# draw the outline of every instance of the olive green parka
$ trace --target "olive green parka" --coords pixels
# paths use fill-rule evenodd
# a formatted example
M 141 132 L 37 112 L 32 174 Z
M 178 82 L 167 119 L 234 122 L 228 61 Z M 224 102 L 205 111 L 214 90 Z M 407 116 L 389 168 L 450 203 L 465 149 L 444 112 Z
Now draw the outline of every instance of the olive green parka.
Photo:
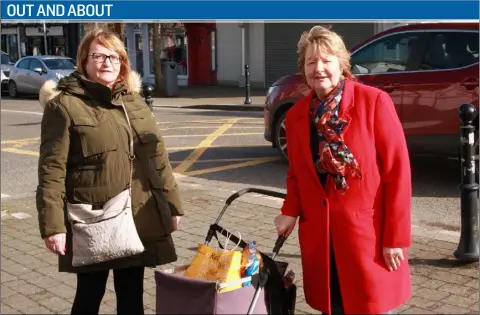
M 134 91 L 128 92 L 125 86 L 117 86 L 113 91 L 102 84 L 88 80 L 78 72 L 62 79 L 57 83 L 47 80 L 40 92 L 40 102 L 44 109 L 41 127 L 41 138 L 36 199 L 40 232 L 42 238 L 59 233 L 67 233 L 66 255 L 59 257 L 59 272 L 85 272 L 141 266 L 152 267 L 177 261 L 177 257 L 171 234 L 173 230 L 172 216 L 182 216 L 183 212 L 178 186 L 175 180 L 166 149 L 154 116 L 139 93 L 141 85 L 140 77 L 133 71 L 128 79 L 133 83 Z M 87 203 L 99 207 L 128 187 L 130 171 L 129 164 L 129 128 L 121 105 L 122 100 L 127 110 L 133 132 L 135 158 L 133 165 L 132 194 L 132 209 L 137 230 L 146 250 L 139 255 L 83 267 L 72 268 L 72 236 L 66 213 L 66 201 L 74 203 Z

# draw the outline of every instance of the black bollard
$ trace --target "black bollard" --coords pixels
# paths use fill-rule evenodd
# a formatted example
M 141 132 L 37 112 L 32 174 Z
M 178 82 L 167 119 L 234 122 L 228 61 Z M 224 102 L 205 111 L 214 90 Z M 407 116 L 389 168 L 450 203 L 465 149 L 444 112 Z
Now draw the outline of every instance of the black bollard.
M 145 100 L 145 101 L 150 109 L 151 110 L 153 111 L 153 100 L 152 96 L 153 96 L 154 89 L 153 85 L 146 83 L 143 86 L 143 92 Z
M 246 97 L 244 103 L 245 104 L 250 104 L 252 103 L 250 91 L 250 80 L 249 65 L 245 65 L 245 81 Z
M 475 262 L 479 261 L 479 237 L 478 222 L 479 218 L 478 201 L 477 197 L 478 195 L 479 186 L 476 182 L 475 175 L 475 159 L 474 161 L 475 150 L 474 145 L 475 141 L 474 137 L 475 127 L 472 123 L 477 114 L 474 105 L 470 104 L 463 104 L 458 109 L 458 115 L 461 121 L 460 129 L 462 172 L 462 182 L 459 187 L 461 199 L 461 232 L 460 239 L 457 250 L 453 254 L 458 260 L 468 262 Z

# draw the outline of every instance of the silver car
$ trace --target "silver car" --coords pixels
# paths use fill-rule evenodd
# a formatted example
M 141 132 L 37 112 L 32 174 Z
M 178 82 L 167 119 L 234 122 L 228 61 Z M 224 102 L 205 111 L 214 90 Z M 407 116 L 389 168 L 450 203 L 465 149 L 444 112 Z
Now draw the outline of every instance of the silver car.
M 57 81 L 75 71 L 76 67 L 73 59 L 68 57 L 56 56 L 28 56 L 22 58 L 16 62 L 10 72 L 9 83 L 8 82 L 9 95 L 14 98 L 21 94 L 39 94 L 40 89 L 44 82 L 50 79 Z

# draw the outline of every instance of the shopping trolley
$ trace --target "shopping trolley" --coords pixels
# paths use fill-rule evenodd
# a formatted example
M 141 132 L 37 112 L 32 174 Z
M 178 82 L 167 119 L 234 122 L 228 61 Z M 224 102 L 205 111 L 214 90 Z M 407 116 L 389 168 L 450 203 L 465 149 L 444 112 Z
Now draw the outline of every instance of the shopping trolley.
M 286 239 L 285 236 L 279 236 L 275 243 L 271 257 L 261 252 L 263 267 L 258 274 L 237 280 L 224 283 L 183 277 L 183 273 L 189 265 L 166 270 L 155 270 L 156 292 L 156 314 L 290 314 L 294 314 L 297 288 L 293 283 L 285 284 L 285 274 L 289 263 L 274 261 Z M 255 188 L 248 188 L 236 192 L 227 199 L 224 206 L 214 224 L 210 225 L 205 241 L 206 246 L 215 238 L 218 242 L 218 232 L 243 248 L 248 245 L 245 241 L 241 240 L 220 226 L 219 223 L 228 208 L 234 200 L 248 193 L 255 193 L 285 199 L 285 194 L 279 192 Z M 251 281 L 252 285 L 225 292 L 219 292 L 224 288 L 234 284 L 244 283 Z

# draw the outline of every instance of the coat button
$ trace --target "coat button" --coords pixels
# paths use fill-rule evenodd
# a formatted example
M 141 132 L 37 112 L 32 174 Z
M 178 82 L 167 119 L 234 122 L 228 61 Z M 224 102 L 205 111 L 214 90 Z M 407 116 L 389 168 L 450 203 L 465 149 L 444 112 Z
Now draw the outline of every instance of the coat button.
M 327 200 L 324 199 L 323 202 L 324 207 L 327 207 Z

